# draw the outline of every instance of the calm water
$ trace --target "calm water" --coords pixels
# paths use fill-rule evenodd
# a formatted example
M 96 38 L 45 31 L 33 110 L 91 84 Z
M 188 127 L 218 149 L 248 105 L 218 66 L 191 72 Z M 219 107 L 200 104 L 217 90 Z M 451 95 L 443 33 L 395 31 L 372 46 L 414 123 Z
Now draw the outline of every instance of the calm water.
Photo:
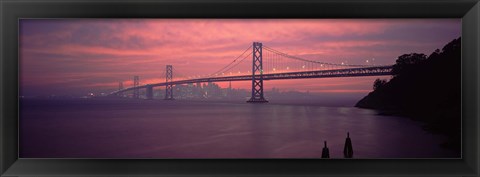
M 149 100 L 86 100 L 54 101 L 22 100 L 20 126 L 20 157 L 27 158 L 50 157 L 89 158 L 320 158 L 323 146 L 323 141 L 327 141 L 331 158 L 343 158 L 343 148 L 347 132 L 350 132 L 354 150 L 354 158 L 407 158 L 458 157 L 459 153 L 439 147 L 446 137 L 424 131 L 421 127 L 421 123 L 413 121 L 407 118 L 377 115 L 376 111 L 349 107 L 323 107 L 319 106 L 267 104 L 225 103 Z

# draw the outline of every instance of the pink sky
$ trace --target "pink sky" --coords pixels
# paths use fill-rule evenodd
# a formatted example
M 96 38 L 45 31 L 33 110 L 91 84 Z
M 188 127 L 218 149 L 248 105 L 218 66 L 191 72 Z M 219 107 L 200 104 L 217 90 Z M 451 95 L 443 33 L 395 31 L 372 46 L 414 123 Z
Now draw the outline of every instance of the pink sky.
M 350 19 L 346 20 L 332 19 L 247 20 L 233 19 L 71 19 L 22 19 L 20 23 L 20 74 L 21 94 L 26 96 L 45 95 L 83 95 L 89 92 L 108 92 L 118 89 L 118 82 L 123 81 L 126 87 L 131 86 L 133 75 L 139 75 L 141 84 L 165 81 L 161 76 L 165 69 L 165 65 L 170 64 L 183 75 L 188 76 L 211 74 L 229 63 L 244 51 L 254 40 L 277 50 L 299 57 L 325 62 L 356 64 L 365 64 L 365 61 L 374 58 L 377 65 L 394 64 L 397 57 L 403 54 L 415 52 L 429 54 L 438 48 L 442 48 L 445 44 L 461 35 L 461 19 Z M 292 90 L 316 92 L 355 93 L 367 93 L 372 90 L 373 81 L 379 77 L 356 77 L 352 78 L 309 79 L 276 81 L 265 81 L 266 90 L 274 87 L 283 90 Z M 250 82 L 232 83 L 233 87 L 249 89 Z M 227 82 L 220 85 L 226 86 Z

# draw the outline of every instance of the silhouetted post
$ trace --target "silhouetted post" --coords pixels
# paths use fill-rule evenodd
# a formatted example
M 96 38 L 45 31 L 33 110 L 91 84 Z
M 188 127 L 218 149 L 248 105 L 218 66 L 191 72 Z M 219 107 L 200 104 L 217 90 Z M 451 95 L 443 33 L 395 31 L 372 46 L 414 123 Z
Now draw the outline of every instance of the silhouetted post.
M 324 143 L 324 148 L 322 150 L 322 154 L 321 158 L 330 158 L 329 154 L 329 150 L 327 146 L 327 142 L 325 140 Z
M 344 151 L 344 157 L 347 158 L 352 158 L 353 156 L 353 149 L 351 140 L 349 136 L 349 132 L 347 132 L 347 137 L 345 142 Z

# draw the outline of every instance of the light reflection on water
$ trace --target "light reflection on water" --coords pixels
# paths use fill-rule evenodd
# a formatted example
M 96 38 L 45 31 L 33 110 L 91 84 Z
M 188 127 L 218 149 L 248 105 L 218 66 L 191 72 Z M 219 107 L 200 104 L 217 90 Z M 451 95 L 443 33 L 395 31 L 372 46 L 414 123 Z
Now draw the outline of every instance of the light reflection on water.
M 445 138 L 439 135 L 430 134 L 421 128 L 421 124 L 407 118 L 377 115 L 376 111 L 347 107 L 294 106 L 269 104 L 225 103 L 214 103 L 152 100 L 154 101 L 122 101 L 111 104 L 107 101 L 65 101 L 59 104 L 52 101 L 47 104 L 25 104 L 21 107 L 20 130 L 20 157 L 123 158 L 320 158 L 323 144 L 327 140 L 331 158 L 343 158 L 343 148 L 347 132 L 350 132 L 354 150 L 354 158 L 446 158 L 457 157 L 455 152 L 439 147 Z

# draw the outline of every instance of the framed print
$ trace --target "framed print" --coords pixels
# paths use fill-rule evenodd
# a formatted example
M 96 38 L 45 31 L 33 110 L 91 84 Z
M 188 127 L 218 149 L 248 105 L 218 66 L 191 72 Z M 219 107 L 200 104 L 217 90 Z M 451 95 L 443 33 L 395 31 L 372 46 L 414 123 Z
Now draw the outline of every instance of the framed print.
M 271 1 L 213 1 L 193 2 L 147 1 L 143 2 L 123 1 L 2 1 L 1 137 L 1 172 L 3 176 L 50 175 L 96 176 L 100 175 L 159 176 L 173 175 L 182 176 L 210 175 L 225 176 L 274 176 L 278 175 L 345 176 L 431 176 L 478 176 L 478 85 L 479 1 L 434 1 L 416 2 L 406 1 L 307 1 L 293 2 Z

